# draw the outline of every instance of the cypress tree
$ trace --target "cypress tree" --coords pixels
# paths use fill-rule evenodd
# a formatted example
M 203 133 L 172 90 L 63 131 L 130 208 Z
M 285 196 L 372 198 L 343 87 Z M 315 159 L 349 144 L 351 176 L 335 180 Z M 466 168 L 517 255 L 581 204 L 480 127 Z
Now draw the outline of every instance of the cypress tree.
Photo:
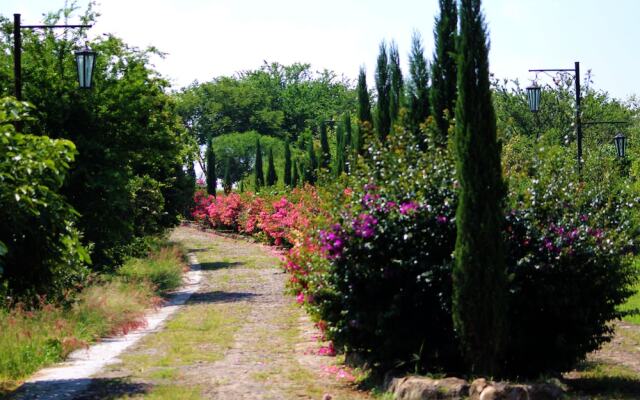
M 307 144 L 307 151 L 309 160 L 308 161 L 307 169 L 304 180 L 309 183 L 313 185 L 317 179 L 317 175 L 318 163 L 314 148 L 312 140 Z
M 244 179 L 241 179 L 239 185 L 239 189 L 240 193 L 243 193 L 244 191 Z
M 389 50 L 389 77 L 390 83 L 389 110 L 391 125 L 392 127 L 397 120 L 400 108 L 403 104 L 404 90 L 404 85 L 400 63 L 400 58 L 397 45 L 394 40 L 392 41 Z
M 291 154 L 289 139 L 287 138 L 285 142 L 284 153 L 284 170 L 283 177 L 285 186 L 292 186 L 292 175 L 291 177 L 292 171 L 291 172 L 292 167 Z
M 390 115 L 390 93 L 391 89 L 389 69 L 389 65 L 386 46 L 384 40 L 380 45 L 379 55 L 377 61 L 377 65 L 375 78 L 378 97 L 377 102 L 377 123 L 376 128 L 379 139 L 384 142 L 390 131 L 390 126 L 391 122 Z
M 409 100 L 409 111 L 410 125 L 414 133 L 418 134 L 420 124 L 425 122 L 430 113 L 429 90 L 429 75 L 428 64 L 424 54 L 421 36 L 416 30 L 412 37 L 412 46 L 409 59 L 409 65 L 410 79 L 408 84 Z
M 501 236 L 501 227 L 503 220 L 503 207 L 506 188 L 501 175 L 500 147 L 496 137 L 496 118 L 491 96 L 488 59 L 488 40 L 480 0 L 461 0 L 460 12 L 461 24 L 458 53 L 458 98 L 456 104 L 456 121 L 455 142 L 457 178 L 460 184 L 456 214 L 457 231 L 453 275 L 453 322 L 461 340 L 463 353 L 473 373 L 491 376 L 499 373 L 507 335 L 506 304 L 507 285 L 505 252 Z
M 345 144 L 343 130 L 343 124 L 339 122 L 336 131 L 336 155 L 333 168 L 333 171 L 336 176 L 339 176 L 344 171 L 345 159 Z
M 207 168 L 206 175 L 206 179 L 207 193 L 211 195 L 216 196 L 217 181 L 215 162 L 216 164 L 214 149 L 213 151 L 212 142 L 210 138 L 207 143 L 206 158 Z
M 294 162 L 292 168 L 293 166 L 293 170 L 291 182 L 291 187 L 294 188 L 298 186 L 299 177 L 298 168 L 298 163 L 296 162 Z
M 257 193 L 263 185 L 264 187 L 264 177 L 262 161 L 262 155 L 260 143 L 259 138 L 256 141 L 256 153 L 255 157 L 254 178 L 254 189 Z
M 269 148 L 268 159 L 268 167 L 267 171 L 266 182 L 267 186 L 272 186 L 276 184 L 278 179 L 277 176 L 275 169 L 274 161 L 273 157 L 272 148 Z
M 343 123 L 345 132 L 344 137 L 344 154 L 345 172 L 349 173 L 349 167 L 352 156 L 351 155 L 351 150 L 353 145 L 353 141 L 351 121 L 351 117 L 349 112 L 346 112 L 343 117 Z
M 358 79 L 357 84 L 358 110 L 358 118 L 360 123 L 368 122 L 372 125 L 373 121 L 371 111 L 371 106 L 369 94 L 366 79 L 366 72 L 364 67 L 360 67 Z
M 321 122 L 320 127 L 320 139 L 321 149 L 320 168 L 324 169 L 328 169 L 330 165 L 331 159 L 331 155 L 330 150 L 327 133 L 327 130 L 325 122 Z
M 226 160 L 225 166 L 225 170 L 223 182 L 224 193 L 228 195 L 231 191 L 232 187 L 231 173 L 232 165 L 232 159 L 229 155 Z
M 458 17 L 456 6 L 456 0 L 439 0 L 440 8 L 440 16 L 436 17 L 434 34 L 435 38 L 435 50 L 433 58 L 431 74 L 432 84 L 430 95 L 432 113 L 441 136 L 442 143 L 446 143 L 449 123 L 444 114 L 446 110 L 453 115 L 455 108 L 457 72 L 456 61 L 456 44 Z

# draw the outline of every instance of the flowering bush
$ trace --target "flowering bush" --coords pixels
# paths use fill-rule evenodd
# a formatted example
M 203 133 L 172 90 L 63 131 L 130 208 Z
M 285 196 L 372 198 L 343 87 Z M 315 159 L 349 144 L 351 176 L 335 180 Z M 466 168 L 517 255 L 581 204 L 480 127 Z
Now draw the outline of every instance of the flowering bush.
M 309 310 L 336 351 L 357 352 L 376 367 L 459 371 L 462 364 L 451 315 L 451 269 L 455 238 L 456 185 L 452 161 L 446 149 L 425 147 L 423 152 L 413 134 L 397 130 L 382 151 L 373 146 L 366 160 L 361 160 L 346 182 L 327 183 L 318 191 L 310 186 L 273 199 L 246 194 L 216 200 L 203 196 L 197 197 L 193 217 L 210 226 L 229 228 L 252 235 L 263 235 L 269 242 L 289 247 L 283 266 L 290 275 L 289 286 L 297 301 Z M 633 206 L 639 202 L 621 188 L 604 190 L 587 184 L 574 184 L 575 176 L 557 163 L 558 156 L 552 152 L 531 165 L 529 174 L 512 177 L 503 234 L 507 250 L 510 337 L 503 369 L 521 377 L 566 370 L 609 338 L 611 331 L 608 322 L 623 315 L 616 308 L 629 296 L 629 287 L 636 277 L 626 254 L 636 253 L 637 226 Z

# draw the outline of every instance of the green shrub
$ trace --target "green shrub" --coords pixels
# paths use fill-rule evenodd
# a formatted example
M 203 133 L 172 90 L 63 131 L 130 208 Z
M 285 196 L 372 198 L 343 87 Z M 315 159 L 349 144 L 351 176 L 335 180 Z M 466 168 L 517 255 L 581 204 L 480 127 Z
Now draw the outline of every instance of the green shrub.
M 81 244 L 81 235 L 75 225 L 78 214 L 59 192 L 70 165 L 74 160 L 76 152 L 74 144 L 67 140 L 17 133 L 12 123 L 29 118 L 26 106 L 9 98 L 0 99 L 0 199 L 0 239 L 3 249 L 0 279 L 0 292 L 6 291 L 14 300 L 35 301 L 37 295 L 45 295 L 52 299 L 60 299 L 65 292 L 73 288 L 83 280 L 87 273 L 86 265 L 90 262 L 88 249 Z
M 620 188 L 578 183 L 572 163 L 566 163 L 567 150 L 556 147 L 540 153 L 540 160 L 533 165 L 537 171 L 520 192 L 511 193 L 513 210 L 508 214 L 505 235 L 509 252 L 509 272 L 512 278 L 509 289 L 509 305 L 510 339 L 507 364 L 513 374 L 532 376 L 542 373 L 569 370 L 578 361 L 610 339 L 613 332 L 610 322 L 625 315 L 619 308 L 632 293 L 631 289 L 636 281 L 637 271 L 631 264 L 632 255 L 637 252 L 638 231 L 631 214 L 638 212 L 636 202 L 629 199 L 630 193 Z
M 322 282 L 311 286 L 313 290 L 310 294 L 312 310 L 328 323 L 328 336 L 335 341 L 336 348 L 360 354 L 371 364 L 383 370 L 398 367 L 421 371 L 442 368 L 450 371 L 459 368 L 460 359 L 451 319 L 451 256 L 455 241 L 455 192 L 453 188 L 453 165 L 445 150 L 433 147 L 426 152 L 421 151 L 417 137 L 411 132 L 398 131 L 387 137 L 388 147 L 373 151 L 355 172 L 350 187 L 353 191 L 345 204 L 337 204 L 333 212 L 335 224 L 328 230 L 320 231 L 322 250 L 330 262 Z

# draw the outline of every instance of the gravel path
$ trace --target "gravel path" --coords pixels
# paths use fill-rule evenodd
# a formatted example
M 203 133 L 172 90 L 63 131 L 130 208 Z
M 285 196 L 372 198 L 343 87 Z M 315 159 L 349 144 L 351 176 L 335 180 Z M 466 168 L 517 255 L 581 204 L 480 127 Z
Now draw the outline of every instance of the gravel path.
M 161 330 L 153 332 L 126 351 L 120 362 L 104 368 L 90 377 L 80 376 L 66 381 L 50 392 L 39 390 L 37 396 L 19 398 L 58 399 L 126 399 L 137 398 L 170 399 L 324 399 L 369 399 L 368 395 L 353 389 L 351 372 L 336 363 L 336 358 L 317 355 L 322 343 L 317 340 L 319 333 L 292 297 L 284 294 L 287 276 L 279 266 L 278 254 L 266 246 L 185 227 L 174 230 L 172 239 L 183 243 L 200 260 L 202 278 L 198 290 Z

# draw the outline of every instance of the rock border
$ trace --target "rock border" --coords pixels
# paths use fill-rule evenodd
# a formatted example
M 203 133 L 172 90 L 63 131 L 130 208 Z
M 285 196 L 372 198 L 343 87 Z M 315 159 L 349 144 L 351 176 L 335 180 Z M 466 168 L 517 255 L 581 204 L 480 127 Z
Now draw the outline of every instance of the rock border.
M 459 399 L 478 400 L 556 400 L 562 398 L 565 393 L 562 387 L 553 383 L 518 384 L 506 382 L 494 382 L 482 378 L 476 379 L 470 383 L 463 379 L 452 377 L 439 379 L 417 376 L 408 376 L 397 378 L 389 378 L 385 385 L 386 391 L 393 394 L 394 400 L 442 400 L 446 399 L 455 400 Z

